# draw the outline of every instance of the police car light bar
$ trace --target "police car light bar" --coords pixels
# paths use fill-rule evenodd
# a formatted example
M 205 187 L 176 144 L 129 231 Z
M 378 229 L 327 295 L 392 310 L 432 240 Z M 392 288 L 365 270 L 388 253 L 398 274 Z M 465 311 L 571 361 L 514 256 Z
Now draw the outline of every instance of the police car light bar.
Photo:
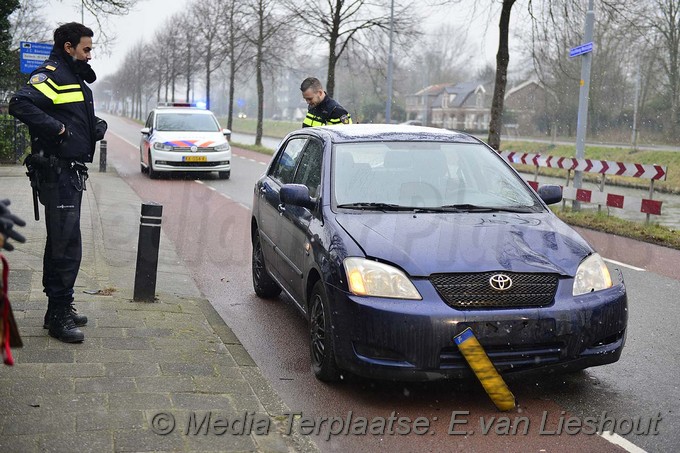
M 156 107 L 196 107 L 196 104 L 181 102 L 159 102 Z

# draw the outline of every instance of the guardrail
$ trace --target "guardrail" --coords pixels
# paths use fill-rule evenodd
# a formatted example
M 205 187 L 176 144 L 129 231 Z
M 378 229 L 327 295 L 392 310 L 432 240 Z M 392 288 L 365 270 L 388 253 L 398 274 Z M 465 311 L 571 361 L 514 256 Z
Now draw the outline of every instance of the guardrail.
M 647 214 L 645 221 L 649 222 L 650 215 L 661 215 L 662 201 L 653 200 L 654 186 L 654 180 L 665 180 L 667 176 L 667 166 L 599 160 L 560 157 L 530 153 L 524 153 L 512 151 L 502 151 L 498 153 L 509 163 L 531 165 L 535 167 L 534 178 L 530 183 L 536 190 L 538 186 L 537 180 L 539 167 L 562 169 L 567 171 L 566 184 L 563 188 L 563 198 L 573 200 L 590 203 L 628 210 L 634 210 Z M 649 199 L 631 197 L 604 192 L 606 175 L 626 176 L 650 180 Z M 601 175 L 599 192 L 583 189 L 576 189 L 569 186 L 572 171 L 580 171 L 588 173 L 596 173 Z

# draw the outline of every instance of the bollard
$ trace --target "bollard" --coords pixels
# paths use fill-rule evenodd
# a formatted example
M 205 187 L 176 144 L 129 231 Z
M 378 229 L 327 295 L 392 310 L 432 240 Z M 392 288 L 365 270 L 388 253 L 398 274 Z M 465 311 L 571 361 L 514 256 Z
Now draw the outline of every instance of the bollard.
M 100 152 L 99 171 L 102 172 L 106 172 L 107 160 L 107 141 L 105 140 L 101 140 L 100 143 Z
M 140 222 L 136 268 L 133 300 L 152 302 L 155 300 L 155 293 L 157 273 L 161 226 L 162 212 L 162 205 L 154 202 L 142 203 Z

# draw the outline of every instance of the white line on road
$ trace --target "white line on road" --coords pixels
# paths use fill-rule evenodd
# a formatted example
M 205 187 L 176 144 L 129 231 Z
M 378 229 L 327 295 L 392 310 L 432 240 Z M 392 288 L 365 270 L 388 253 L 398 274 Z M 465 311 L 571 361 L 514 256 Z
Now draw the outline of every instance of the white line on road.
M 600 436 L 611 443 L 616 445 L 631 453 L 646 453 L 646 451 L 640 448 L 634 444 L 622 437 L 615 433 L 609 432 L 602 432 Z
M 616 265 L 622 266 L 636 271 L 645 272 L 646 270 L 642 268 L 637 267 L 606 258 L 602 258 L 605 259 L 603 260 L 610 263 Z

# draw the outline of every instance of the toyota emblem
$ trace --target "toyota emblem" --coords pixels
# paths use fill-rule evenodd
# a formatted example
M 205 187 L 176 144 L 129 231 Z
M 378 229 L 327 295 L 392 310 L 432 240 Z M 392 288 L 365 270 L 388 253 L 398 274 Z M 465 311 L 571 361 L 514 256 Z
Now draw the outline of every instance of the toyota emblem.
M 508 276 L 504 274 L 495 274 L 489 278 L 489 283 L 492 288 L 498 291 L 504 291 L 510 289 L 512 285 L 512 279 Z
M 192 151 L 190 152 L 197 152 L 198 148 L 196 145 L 192 145 L 194 146 L 191 146 L 190 150 Z

